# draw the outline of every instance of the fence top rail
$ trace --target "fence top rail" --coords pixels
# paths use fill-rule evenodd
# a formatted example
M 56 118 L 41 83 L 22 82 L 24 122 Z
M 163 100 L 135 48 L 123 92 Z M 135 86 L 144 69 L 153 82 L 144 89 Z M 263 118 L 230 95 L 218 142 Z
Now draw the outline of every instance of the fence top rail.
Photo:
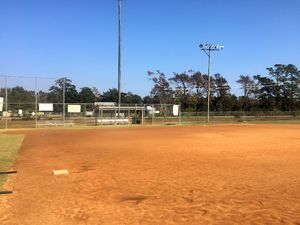
M 95 106 L 99 108 L 120 108 L 117 106 L 98 106 L 93 103 L 74 103 L 52 102 L 39 101 L 37 102 L 32 101 L 30 102 L 26 102 L 22 101 L 24 102 L 8 102 L 8 104 L 40 104 L 47 104 L 60 105 L 64 104 L 69 105 L 91 105 Z M 139 106 L 132 105 L 128 106 L 123 106 L 119 107 L 122 109 L 124 108 L 137 109 L 142 109 L 146 108 L 143 106 Z M 2 97 L 1 95 L 0 97 Z
M 121 110 L 135 110 L 135 109 L 139 110 L 143 110 L 146 108 L 139 106 L 120 106 L 122 107 L 114 106 L 115 107 L 107 106 L 98 106 L 99 109 L 110 110 L 116 110 L 120 109 Z
M 64 76 L 53 77 L 41 76 L 32 76 L 16 75 L 0 75 L 0 77 L 9 78 L 21 78 L 36 79 L 58 79 L 62 77 L 66 77 Z

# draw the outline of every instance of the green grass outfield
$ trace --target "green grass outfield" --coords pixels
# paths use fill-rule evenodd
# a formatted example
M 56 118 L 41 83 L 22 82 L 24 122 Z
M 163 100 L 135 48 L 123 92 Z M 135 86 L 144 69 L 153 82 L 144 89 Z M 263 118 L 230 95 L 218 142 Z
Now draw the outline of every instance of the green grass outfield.
M 1 134 L 0 132 L 0 171 L 8 171 L 11 167 L 15 159 L 16 155 L 18 151 L 21 146 L 24 136 L 22 135 L 13 135 Z M 0 175 L 0 190 L 2 190 L 2 187 L 5 182 L 7 178 L 7 175 Z

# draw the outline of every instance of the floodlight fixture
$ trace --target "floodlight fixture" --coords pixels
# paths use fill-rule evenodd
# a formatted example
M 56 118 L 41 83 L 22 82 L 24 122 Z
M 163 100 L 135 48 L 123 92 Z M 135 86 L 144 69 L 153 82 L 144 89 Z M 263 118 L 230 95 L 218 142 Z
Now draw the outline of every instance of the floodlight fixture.
M 223 45 L 213 44 L 200 44 L 199 46 L 201 50 L 214 51 L 219 51 L 225 48 L 224 47 Z
M 208 84 L 207 101 L 207 123 L 209 123 L 210 117 L 210 97 L 211 93 L 210 88 L 211 90 L 210 83 L 210 73 L 211 55 L 211 51 L 219 51 L 225 48 L 223 47 L 225 46 L 216 44 L 212 44 L 208 43 L 210 44 L 200 44 L 199 46 L 201 50 L 203 50 L 208 57 Z

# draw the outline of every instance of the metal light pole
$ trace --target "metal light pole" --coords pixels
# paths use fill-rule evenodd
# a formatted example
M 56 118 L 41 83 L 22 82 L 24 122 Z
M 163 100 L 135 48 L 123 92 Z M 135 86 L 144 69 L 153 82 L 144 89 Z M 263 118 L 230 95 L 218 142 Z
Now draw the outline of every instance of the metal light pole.
M 207 102 L 207 123 L 209 123 L 210 119 L 210 97 L 211 93 L 210 76 L 211 58 L 211 51 L 219 51 L 225 48 L 221 45 L 207 44 L 200 44 L 199 46 L 201 50 L 203 50 L 208 57 L 208 85 Z
M 120 118 L 120 114 L 121 100 L 121 0 L 118 0 L 118 99 L 118 118 Z

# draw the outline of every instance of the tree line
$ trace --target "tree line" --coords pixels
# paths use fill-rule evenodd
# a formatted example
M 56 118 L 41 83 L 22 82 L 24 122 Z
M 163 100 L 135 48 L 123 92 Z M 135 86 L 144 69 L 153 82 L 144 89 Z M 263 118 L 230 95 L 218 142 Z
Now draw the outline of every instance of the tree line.
M 236 82 L 242 92 L 241 97 L 231 92 L 231 88 L 226 79 L 221 74 L 217 73 L 210 77 L 211 101 L 210 103 L 212 111 L 220 112 L 227 111 L 292 111 L 300 109 L 300 72 L 296 66 L 292 64 L 277 64 L 272 67 L 266 68 L 267 75 L 240 75 Z M 162 72 L 158 70 L 154 72 L 148 70 L 147 75 L 153 86 L 148 96 L 142 97 L 131 92 L 121 92 L 121 104 L 181 104 L 182 111 L 193 111 L 198 112 L 207 110 L 208 79 L 208 75 L 198 71 L 190 70 L 179 73 L 175 72 L 169 78 Z M 83 87 L 78 90 L 69 78 L 60 78 L 50 87 L 48 91 L 38 91 L 38 102 L 63 103 L 63 90 L 65 90 L 65 103 L 118 102 L 118 89 L 112 88 L 102 93 L 95 87 Z M 35 92 L 26 90 L 22 86 L 17 86 L 12 88 L 8 88 L 8 102 L 16 104 L 33 103 L 35 102 Z M 5 88 L 0 88 L 0 96 L 5 96 Z
M 48 91 L 39 91 L 37 94 L 38 98 L 38 102 L 43 103 L 49 102 L 52 103 L 63 103 L 63 92 L 65 92 L 65 103 L 83 103 L 106 102 L 118 102 L 118 91 L 116 88 L 112 88 L 107 91 L 100 93 L 96 87 L 83 87 L 78 91 L 76 87 L 69 78 L 61 78 L 56 80 L 54 85 L 50 87 Z M 30 90 L 26 90 L 24 87 L 20 86 L 15 87 L 7 89 L 8 97 L 8 104 L 30 104 L 35 103 L 35 92 Z M 141 96 L 134 94 L 131 92 L 121 92 L 122 104 L 143 104 L 143 100 Z M 0 96 L 5 97 L 5 88 L 0 88 Z
M 236 83 L 242 91 L 243 95 L 239 96 L 231 93 L 231 88 L 225 77 L 218 73 L 210 77 L 211 110 L 216 112 L 231 111 L 292 111 L 300 109 L 300 72 L 296 66 L 292 64 L 285 65 L 283 64 L 276 64 L 272 67 L 266 67 L 267 75 L 240 75 Z M 208 75 L 198 71 L 190 70 L 179 73 L 173 73 L 173 76 L 169 78 L 162 72 L 158 70 L 154 72 L 148 70 L 148 77 L 154 84 L 149 97 L 147 101 L 161 104 L 180 103 L 183 111 L 202 111 L 206 110 L 208 93 Z

